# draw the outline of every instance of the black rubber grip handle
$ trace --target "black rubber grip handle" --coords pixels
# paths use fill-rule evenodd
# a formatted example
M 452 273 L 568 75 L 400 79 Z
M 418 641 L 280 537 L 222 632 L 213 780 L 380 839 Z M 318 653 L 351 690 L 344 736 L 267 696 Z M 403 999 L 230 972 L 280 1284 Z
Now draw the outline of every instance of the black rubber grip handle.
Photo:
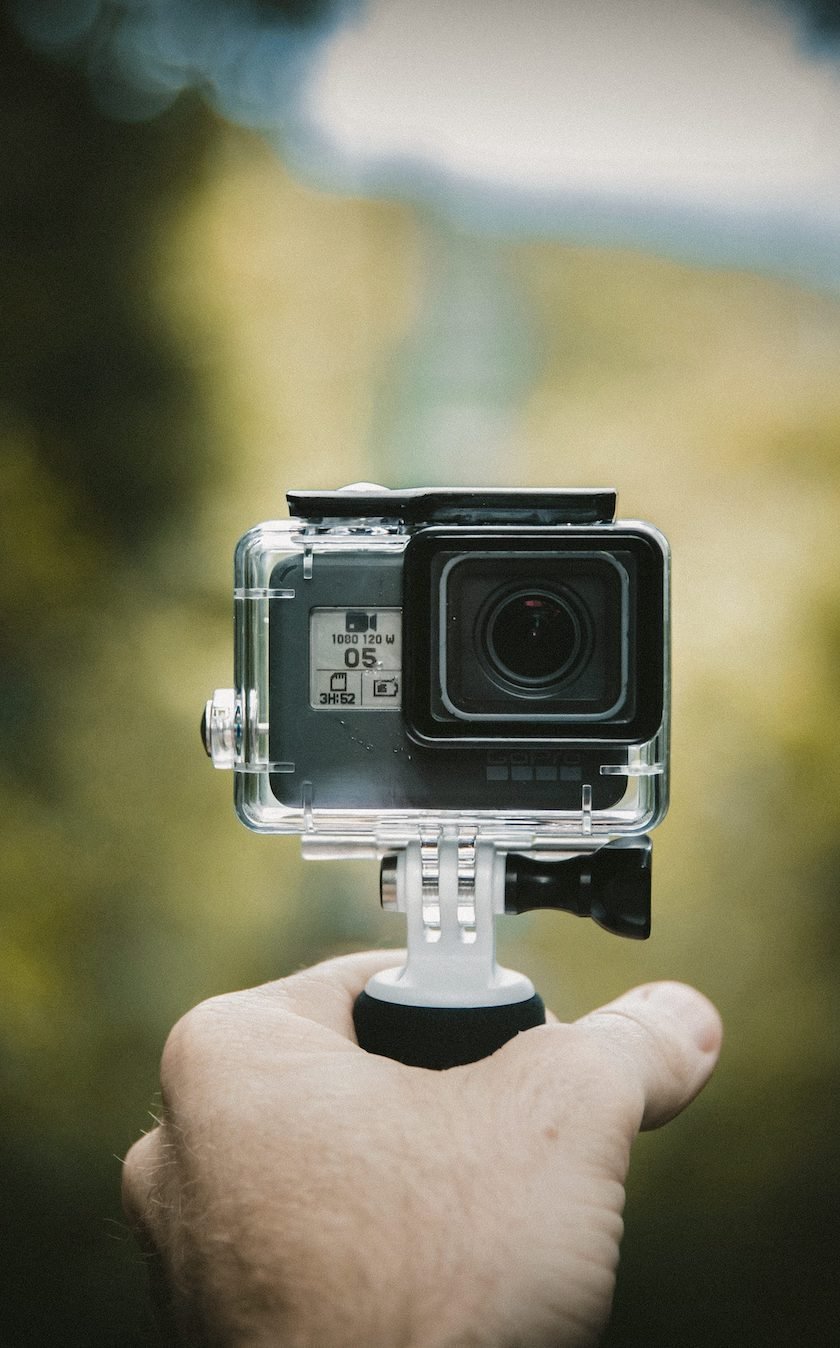
M 381 1000 L 363 991 L 357 998 L 354 1008 L 354 1023 L 359 1044 L 369 1052 L 394 1059 L 407 1065 L 439 1070 L 473 1062 L 490 1055 L 518 1033 L 545 1023 L 545 1007 L 538 993 L 526 1000 L 507 1005 L 460 1008 L 446 1008 L 404 1005 Z

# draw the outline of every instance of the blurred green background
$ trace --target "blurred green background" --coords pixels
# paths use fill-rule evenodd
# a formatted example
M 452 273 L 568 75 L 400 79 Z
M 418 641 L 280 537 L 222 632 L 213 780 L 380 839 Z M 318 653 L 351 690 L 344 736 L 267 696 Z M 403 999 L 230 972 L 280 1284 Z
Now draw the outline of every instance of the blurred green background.
M 237 536 L 257 520 L 285 514 L 284 489 L 361 479 L 618 486 L 622 515 L 651 518 L 671 537 L 675 555 L 675 705 L 672 812 L 656 839 L 654 932 L 644 948 L 550 913 L 502 922 L 502 958 L 529 972 L 558 1015 L 572 1018 L 635 982 L 663 976 L 694 981 L 722 1007 L 728 1039 L 718 1076 L 686 1117 L 638 1143 L 631 1176 L 624 1252 L 609 1346 L 811 1346 L 837 1341 L 837 1214 L 840 1209 L 837 956 L 840 951 L 840 299 L 759 275 L 701 270 L 637 254 L 456 235 L 409 205 L 334 197 L 295 182 L 258 137 L 225 125 L 190 97 L 151 122 L 129 126 L 98 115 L 79 74 L 31 55 L 4 24 L 2 47 L 0 470 L 2 998 L 2 1344 L 156 1345 L 141 1258 L 119 1214 L 119 1157 L 151 1118 L 161 1044 L 172 1021 L 199 998 L 274 977 L 336 951 L 401 941 L 401 920 L 380 914 L 374 865 L 301 865 L 297 841 L 252 837 L 233 819 L 230 778 L 211 771 L 197 739 L 203 699 L 231 679 L 231 556 Z

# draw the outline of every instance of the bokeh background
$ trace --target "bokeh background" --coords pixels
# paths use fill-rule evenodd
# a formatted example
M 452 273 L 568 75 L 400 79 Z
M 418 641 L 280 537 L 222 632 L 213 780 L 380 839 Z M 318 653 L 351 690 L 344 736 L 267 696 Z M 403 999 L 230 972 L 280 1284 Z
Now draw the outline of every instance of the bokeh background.
M 405 196 L 332 192 L 292 172 L 258 132 L 235 126 L 191 92 L 146 121 L 117 120 L 100 109 L 79 66 L 32 50 L 5 14 L 0 49 L 2 313 L 0 379 L 0 643 L 1 1116 L 0 1339 L 4 1345 L 156 1345 L 142 1262 L 119 1211 L 120 1157 L 154 1112 L 158 1054 L 169 1025 L 197 999 L 278 976 L 334 952 L 401 941 L 401 920 L 380 914 L 374 865 L 301 864 L 296 840 L 252 837 L 233 819 L 230 778 L 211 771 L 198 740 L 204 698 L 231 679 L 231 556 L 236 539 L 252 522 L 285 514 L 284 490 L 370 479 L 397 485 L 430 481 L 618 486 L 621 514 L 652 519 L 671 536 L 675 558 L 673 809 L 656 838 L 654 934 L 646 946 L 624 943 L 573 919 L 544 913 L 499 924 L 503 960 L 528 971 L 558 1015 L 573 1018 L 637 981 L 674 976 L 700 985 L 722 1008 L 728 1039 L 717 1078 L 688 1114 L 635 1148 L 621 1271 L 608 1346 L 810 1348 L 834 1343 L 838 1324 L 840 831 L 840 298 L 836 287 L 526 233 L 474 231 Z

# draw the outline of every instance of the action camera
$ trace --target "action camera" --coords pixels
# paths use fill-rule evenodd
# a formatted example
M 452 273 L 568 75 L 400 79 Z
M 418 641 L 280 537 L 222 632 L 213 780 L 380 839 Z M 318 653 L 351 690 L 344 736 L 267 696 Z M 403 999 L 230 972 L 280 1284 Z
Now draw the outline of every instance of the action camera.
M 473 1060 L 545 1018 L 543 1005 L 528 978 L 495 965 L 494 915 L 549 907 L 591 918 L 613 933 L 644 939 L 650 931 L 651 831 L 667 807 L 669 692 L 669 551 L 664 537 L 650 524 L 616 519 L 613 490 L 423 489 L 397 491 L 361 484 L 344 490 L 289 492 L 290 520 L 259 525 L 241 538 L 235 554 L 235 688 L 218 690 L 205 709 L 202 737 L 215 766 L 234 768 L 236 809 L 246 825 L 262 833 L 299 833 L 306 857 L 378 857 L 382 906 L 407 913 L 406 965 L 376 974 L 356 1003 L 355 1022 L 360 1045 L 410 1064 L 441 1068 Z
M 236 769 L 236 809 L 247 826 L 263 832 L 298 833 L 317 849 L 372 853 L 453 825 L 510 837 L 513 847 L 594 842 L 648 832 L 666 808 L 668 696 L 668 546 L 661 534 L 649 524 L 614 520 L 615 492 L 604 490 L 361 490 L 288 493 L 292 519 L 260 525 L 241 538 L 235 557 L 235 686 L 208 705 L 207 741 L 216 763 Z

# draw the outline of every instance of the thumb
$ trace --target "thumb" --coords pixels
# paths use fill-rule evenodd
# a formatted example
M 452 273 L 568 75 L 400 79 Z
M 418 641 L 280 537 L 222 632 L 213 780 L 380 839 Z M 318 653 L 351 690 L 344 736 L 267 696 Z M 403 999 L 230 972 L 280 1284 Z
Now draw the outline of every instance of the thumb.
M 577 1027 L 598 1042 L 628 1084 L 639 1086 L 643 1102 L 641 1128 L 655 1128 L 677 1115 L 691 1102 L 707 1082 L 717 1061 L 722 1041 L 722 1026 L 718 1012 L 707 998 L 689 986 L 674 982 L 659 982 L 638 987 L 578 1021 Z

